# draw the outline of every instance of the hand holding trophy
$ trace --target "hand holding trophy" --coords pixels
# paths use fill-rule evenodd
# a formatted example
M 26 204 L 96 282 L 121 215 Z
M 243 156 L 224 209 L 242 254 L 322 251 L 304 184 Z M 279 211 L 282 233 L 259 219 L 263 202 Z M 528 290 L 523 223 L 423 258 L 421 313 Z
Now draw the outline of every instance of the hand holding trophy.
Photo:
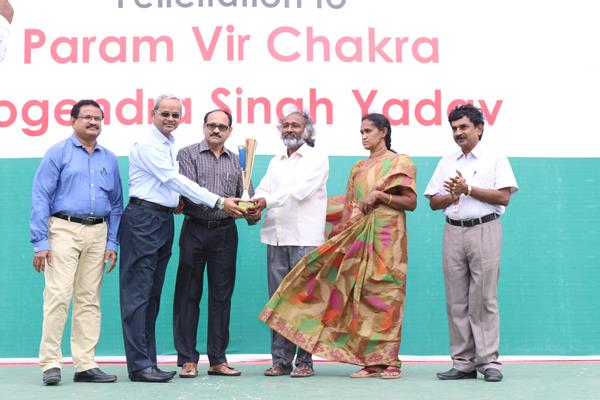
M 243 193 L 241 198 L 242 200 L 239 204 L 239 208 L 246 209 L 253 206 L 253 202 L 250 200 L 249 191 L 250 184 L 254 161 L 257 142 L 255 139 L 250 138 L 246 138 L 245 145 L 238 146 L 240 162 L 240 166 L 242 171 L 243 183 Z

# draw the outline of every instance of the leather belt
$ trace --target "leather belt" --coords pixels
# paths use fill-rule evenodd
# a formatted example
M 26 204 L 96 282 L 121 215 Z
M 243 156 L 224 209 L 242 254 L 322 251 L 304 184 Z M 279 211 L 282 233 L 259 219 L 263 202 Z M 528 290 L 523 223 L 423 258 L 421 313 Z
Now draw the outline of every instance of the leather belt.
M 175 209 L 174 207 L 169 207 L 165 206 L 152 202 L 133 197 L 129 198 L 129 203 L 132 204 L 137 205 L 155 210 L 168 213 L 172 213 Z
M 79 223 L 85 225 L 94 225 L 99 224 L 105 222 L 106 218 L 92 217 L 87 217 L 83 218 L 70 216 L 62 213 L 56 213 L 51 216 L 55 217 L 72 222 Z
M 454 220 L 446 217 L 446 222 L 454 226 L 471 227 L 498 219 L 500 217 L 497 213 L 492 213 L 479 218 L 463 220 Z
M 232 218 L 228 218 L 217 220 L 208 220 L 196 218 L 188 215 L 186 219 L 196 224 L 209 229 L 212 229 L 228 225 L 234 223 L 235 220 Z

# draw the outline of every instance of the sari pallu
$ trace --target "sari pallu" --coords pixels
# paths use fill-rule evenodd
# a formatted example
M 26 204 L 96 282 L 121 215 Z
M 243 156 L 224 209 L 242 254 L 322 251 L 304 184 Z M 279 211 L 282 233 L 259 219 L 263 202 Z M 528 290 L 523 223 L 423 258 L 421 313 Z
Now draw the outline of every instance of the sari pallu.
M 351 217 L 343 231 L 320 246 L 303 258 L 286 277 L 258 317 L 271 328 L 308 352 L 326 359 L 361 365 L 380 365 L 401 366 L 398 357 L 405 296 L 407 264 L 407 243 L 405 213 L 391 208 L 384 204 L 378 204 L 368 215 L 363 215 L 358 208 L 360 201 L 374 189 L 394 194 L 400 187 L 408 188 L 416 193 L 415 168 L 409 157 L 395 154 L 365 169 L 365 160 L 358 161 L 352 169 L 348 185 L 348 196 L 345 206 L 349 208 Z

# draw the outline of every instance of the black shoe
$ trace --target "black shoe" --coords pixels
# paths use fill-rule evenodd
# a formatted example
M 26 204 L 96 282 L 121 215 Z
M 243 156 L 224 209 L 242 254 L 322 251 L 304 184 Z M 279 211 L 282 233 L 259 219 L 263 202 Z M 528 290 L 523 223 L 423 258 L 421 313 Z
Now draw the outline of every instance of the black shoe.
M 437 373 L 437 378 L 441 380 L 448 380 L 469 379 L 476 379 L 477 375 L 477 371 L 475 370 L 468 372 L 463 372 L 452 367 L 450 370 L 441 373 Z
M 490 382 L 498 382 L 502 381 L 503 377 L 502 373 L 497 369 L 493 368 L 489 368 L 483 371 L 485 381 Z
M 170 376 L 168 377 L 172 378 L 178 373 L 175 371 L 164 371 L 159 368 L 160 367 L 155 367 L 156 371 L 157 371 L 161 374 L 165 375 L 166 376 Z
M 51 368 L 45 371 L 43 371 L 43 383 L 46 385 L 55 385 L 61 382 L 61 372 L 60 368 L 56 368 Z
M 148 367 L 141 370 L 133 372 L 129 374 L 129 378 L 131 381 L 142 382 L 154 382 L 158 383 L 167 382 L 171 380 L 175 376 L 168 372 L 161 372 L 155 367 Z
M 105 383 L 109 383 L 117 381 L 117 376 L 115 375 L 105 373 L 98 368 L 92 368 L 87 370 L 75 373 L 73 380 L 76 382 L 84 382 Z

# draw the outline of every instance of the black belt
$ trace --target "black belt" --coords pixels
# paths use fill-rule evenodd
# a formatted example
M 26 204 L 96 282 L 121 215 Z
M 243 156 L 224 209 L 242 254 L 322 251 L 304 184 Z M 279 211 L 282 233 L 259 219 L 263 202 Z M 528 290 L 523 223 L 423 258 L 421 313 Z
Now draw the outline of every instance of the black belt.
M 55 217 L 72 222 L 79 223 L 85 225 L 94 225 L 99 224 L 105 222 L 105 218 L 92 217 L 88 217 L 82 218 L 70 216 L 62 213 L 56 213 L 51 216 Z
M 232 218 L 228 218 L 217 220 L 208 220 L 196 218 L 188 215 L 186 219 L 191 221 L 194 223 L 206 228 L 211 229 L 212 229 L 228 225 L 234 223 L 235 220 Z
M 472 227 L 480 224 L 492 221 L 500 217 L 497 213 L 492 213 L 479 218 L 463 220 L 454 220 L 446 217 L 446 222 L 454 226 L 468 227 Z
M 168 213 L 172 213 L 175 209 L 174 207 L 168 207 L 152 202 L 133 197 L 129 198 L 129 203 L 132 204 L 137 205 L 155 210 Z

